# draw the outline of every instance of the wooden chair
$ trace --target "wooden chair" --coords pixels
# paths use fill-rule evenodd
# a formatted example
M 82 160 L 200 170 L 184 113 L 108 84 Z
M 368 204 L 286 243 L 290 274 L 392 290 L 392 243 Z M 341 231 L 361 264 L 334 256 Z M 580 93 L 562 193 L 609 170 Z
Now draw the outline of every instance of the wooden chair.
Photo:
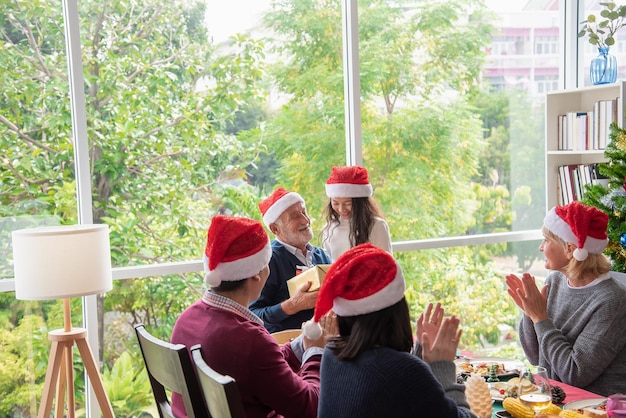
M 245 414 L 238 387 L 235 381 L 232 377 L 219 374 L 214 370 L 208 366 L 203 357 L 202 346 L 198 344 L 191 347 L 191 351 L 197 374 L 207 405 L 211 417 L 216 418 L 245 418 Z
M 137 324 L 135 328 L 140 347 L 153 392 L 160 417 L 176 418 L 171 409 L 171 402 L 167 392 L 173 391 L 182 395 L 188 418 L 210 418 L 201 388 L 195 373 L 194 367 L 187 347 L 181 344 L 173 344 L 161 340 L 148 333 L 143 324 Z
M 300 335 L 302 331 L 299 329 L 289 329 L 281 331 L 275 332 L 271 334 L 280 345 L 282 345 L 286 343 L 291 341 Z

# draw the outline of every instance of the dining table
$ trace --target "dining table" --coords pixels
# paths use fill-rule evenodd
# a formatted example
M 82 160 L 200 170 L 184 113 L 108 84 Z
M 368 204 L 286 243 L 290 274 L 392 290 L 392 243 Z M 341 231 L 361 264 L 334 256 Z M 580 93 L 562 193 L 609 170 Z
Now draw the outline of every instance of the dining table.
M 558 381 L 550 380 L 552 385 L 560 386 L 563 390 L 566 396 L 562 404 L 588 399 L 605 398 L 602 396 Z M 493 405 L 492 414 L 492 418 L 497 418 L 496 412 L 505 410 L 504 409 L 501 402 L 495 401 Z

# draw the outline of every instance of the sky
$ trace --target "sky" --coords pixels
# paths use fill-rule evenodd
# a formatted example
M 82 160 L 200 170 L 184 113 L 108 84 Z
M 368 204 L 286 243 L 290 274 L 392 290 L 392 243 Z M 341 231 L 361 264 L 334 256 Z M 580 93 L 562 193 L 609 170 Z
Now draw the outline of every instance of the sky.
M 270 0 L 205 0 L 206 2 L 208 11 L 206 21 L 210 32 L 216 43 L 223 41 L 233 34 L 244 31 L 253 26 L 255 22 L 259 20 L 259 16 L 262 11 L 268 8 L 271 2 Z M 499 13 L 517 11 L 521 10 L 527 2 L 527 0 L 484 0 L 486 5 L 492 10 Z
M 505 12 L 509 12 L 520 11 L 527 4 L 527 0 L 484 0 L 484 2 L 492 11 L 500 13 Z
M 210 33 L 213 37 L 216 43 L 223 41 L 231 35 L 239 32 L 243 32 L 247 29 L 253 26 L 255 22 L 259 20 L 260 13 L 265 9 L 269 8 L 270 0 L 206 0 L 207 8 L 208 11 L 206 20 Z

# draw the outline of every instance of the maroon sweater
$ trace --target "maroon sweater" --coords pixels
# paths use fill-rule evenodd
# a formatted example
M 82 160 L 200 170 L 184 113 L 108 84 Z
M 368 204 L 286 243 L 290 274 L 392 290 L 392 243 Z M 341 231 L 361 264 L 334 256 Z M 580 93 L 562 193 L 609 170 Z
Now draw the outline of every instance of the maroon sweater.
M 252 418 L 264 418 L 273 412 L 284 417 L 316 417 L 318 406 L 320 375 L 319 375 L 321 356 L 313 356 L 301 367 L 290 345 L 279 346 L 263 326 L 232 312 L 210 306 L 199 300 L 193 304 L 180 315 L 173 329 L 171 343 L 184 344 L 189 348 L 196 344 L 201 344 L 207 364 L 219 373 L 233 377 L 237 383 L 247 417 Z M 176 415 L 185 416 L 182 398 L 179 394 L 172 394 L 172 407 Z

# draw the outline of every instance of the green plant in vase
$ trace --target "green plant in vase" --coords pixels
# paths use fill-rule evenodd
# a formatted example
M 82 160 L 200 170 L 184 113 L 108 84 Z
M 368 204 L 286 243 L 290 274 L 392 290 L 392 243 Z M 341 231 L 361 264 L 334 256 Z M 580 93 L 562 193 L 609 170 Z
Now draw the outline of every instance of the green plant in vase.
M 618 30 L 626 25 L 626 6 L 623 5 L 618 7 L 614 2 L 599 3 L 603 7 L 597 19 L 595 14 L 589 14 L 586 21 L 581 22 L 582 26 L 578 34 L 579 37 L 588 36 L 589 43 L 597 47 L 599 53 L 598 57 L 593 59 L 590 66 L 590 77 L 593 84 L 603 84 L 615 82 L 617 77 L 617 64 L 615 56 L 609 53 L 610 47 L 615 44 L 615 35 Z

